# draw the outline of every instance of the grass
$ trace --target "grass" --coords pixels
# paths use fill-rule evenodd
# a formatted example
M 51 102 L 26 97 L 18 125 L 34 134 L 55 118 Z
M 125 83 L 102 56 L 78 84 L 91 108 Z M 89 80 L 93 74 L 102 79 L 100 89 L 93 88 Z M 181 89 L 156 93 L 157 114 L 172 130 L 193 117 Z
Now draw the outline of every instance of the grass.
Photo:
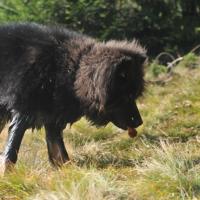
M 65 128 L 65 143 L 72 162 L 59 170 L 52 169 L 48 162 L 46 146 L 44 134 L 44 130 L 32 133 L 27 131 L 20 150 L 19 160 L 14 171 L 0 179 L 0 199 L 3 200 L 13 199 L 18 200 L 28 199 L 47 200 L 62 200 L 66 199 L 75 200 L 103 200 L 113 200 L 117 199 L 122 200 L 194 200 L 200 199 L 200 84 L 200 72 L 199 63 L 195 68 L 185 67 L 183 62 L 175 68 L 173 76 L 169 79 L 161 84 L 156 81 L 149 84 L 144 96 L 139 101 L 139 105 L 144 122 L 143 126 L 139 128 L 139 133 L 137 137 L 133 139 L 129 138 L 127 133 L 115 127 L 111 124 L 103 128 L 99 129 L 94 128 L 84 119 L 82 119 L 70 128 Z M 0 146 L 2 150 L 6 137 L 6 128 L 0 136 Z

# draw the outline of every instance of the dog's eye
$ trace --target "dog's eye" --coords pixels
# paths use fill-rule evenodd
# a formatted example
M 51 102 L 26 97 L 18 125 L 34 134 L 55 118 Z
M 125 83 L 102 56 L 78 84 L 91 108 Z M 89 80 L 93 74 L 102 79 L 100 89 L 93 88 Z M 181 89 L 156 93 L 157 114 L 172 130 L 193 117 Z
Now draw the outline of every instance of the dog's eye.
M 130 101 L 134 100 L 134 97 L 131 93 L 129 96 L 129 100 L 132 100 Z
M 126 80 L 127 78 L 127 74 L 124 72 L 120 72 L 119 74 L 119 78 L 122 80 Z

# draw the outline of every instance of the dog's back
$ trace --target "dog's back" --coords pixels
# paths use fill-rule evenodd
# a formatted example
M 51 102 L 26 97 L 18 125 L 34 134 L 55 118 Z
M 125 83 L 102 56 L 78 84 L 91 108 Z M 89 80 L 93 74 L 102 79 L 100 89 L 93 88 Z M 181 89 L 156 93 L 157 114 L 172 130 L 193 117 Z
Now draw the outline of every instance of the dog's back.
M 20 24 L 9 24 L 0 26 L 0 100 L 0 129 L 2 129 L 5 123 L 9 118 L 11 110 L 15 109 L 33 116 L 39 109 L 40 112 L 52 109 L 52 98 L 53 88 L 55 84 L 56 74 L 62 67 L 62 62 L 64 62 L 63 50 L 61 46 L 64 41 L 70 40 L 75 37 L 76 38 L 82 36 L 61 27 L 49 27 L 33 23 L 31 24 L 22 23 Z M 66 87 L 70 87 L 68 84 Z

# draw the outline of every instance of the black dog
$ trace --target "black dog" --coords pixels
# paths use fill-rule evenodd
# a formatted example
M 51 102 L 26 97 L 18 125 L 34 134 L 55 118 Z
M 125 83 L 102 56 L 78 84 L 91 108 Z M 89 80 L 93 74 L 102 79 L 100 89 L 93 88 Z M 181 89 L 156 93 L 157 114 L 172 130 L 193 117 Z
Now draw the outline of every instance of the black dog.
M 10 121 L 8 140 L 4 151 L 1 156 L 0 164 L 4 172 L 11 164 L 16 163 L 19 149 L 25 130 L 29 128 L 37 128 L 45 127 L 49 159 L 54 165 L 59 166 L 69 160 L 68 155 L 63 142 L 62 131 L 65 127 L 67 123 L 72 123 L 76 121 L 84 115 L 96 125 L 105 125 L 111 121 L 117 126 L 123 129 L 132 129 L 137 127 L 143 123 L 134 100 L 142 94 L 144 88 L 143 69 L 143 64 L 146 58 L 146 52 L 135 40 L 131 42 L 123 41 L 110 41 L 105 43 L 101 43 L 91 38 L 72 32 L 60 27 L 49 27 L 41 25 L 40 24 L 12 24 L 0 26 L 0 131 L 2 130 L 6 122 Z

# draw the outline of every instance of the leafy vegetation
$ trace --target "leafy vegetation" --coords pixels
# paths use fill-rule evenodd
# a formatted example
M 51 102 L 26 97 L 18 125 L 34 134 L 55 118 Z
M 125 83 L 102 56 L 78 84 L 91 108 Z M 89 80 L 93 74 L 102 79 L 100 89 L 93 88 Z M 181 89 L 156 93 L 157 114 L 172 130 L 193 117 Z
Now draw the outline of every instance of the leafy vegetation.
M 162 74 L 166 74 L 167 72 L 167 67 L 164 65 L 159 64 L 156 62 L 152 62 L 151 66 L 150 64 L 150 69 L 153 76 L 157 77 Z
M 64 0 L 36 0 L 32 1 L 28 0 L 1 0 L 0 5 L 0 22 L 4 23 L 8 21 L 33 21 L 43 23 L 58 23 L 63 24 L 74 30 L 85 33 L 103 40 L 114 39 L 122 39 L 126 38 L 131 40 L 135 37 L 139 39 L 148 49 L 150 55 L 156 55 L 163 50 L 174 53 L 188 52 L 192 48 L 200 42 L 200 27 L 199 23 L 200 19 L 200 1 L 195 0 L 191 1 L 174 0 L 158 0 L 154 1 L 142 0 L 112 0 L 108 1 L 104 0 L 78 0 L 74 1 Z
M 193 53 L 188 53 L 188 54 L 184 56 L 182 61 L 181 64 L 182 65 L 189 68 L 193 68 L 198 67 L 198 64 L 197 64 L 199 60 L 199 57 L 197 56 Z
M 46 146 L 44 134 L 44 130 L 32 133 L 27 130 L 19 155 L 19 160 L 14 171 L 0 179 L 0 199 L 4 200 L 17 199 L 21 200 L 26 199 L 45 199 L 60 200 L 64 199 L 79 200 L 85 199 L 90 200 L 116 199 L 143 200 L 155 199 L 162 200 L 168 200 L 172 199 L 183 200 L 200 199 L 200 127 L 199 123 L 200 97 L 200 61 L 196 62 L 197 67 L 193 68 L 184 65 L 184 59 L 174 69 L 170 79 L 161 84 L 155 81 L 150 82 L 143 97 L 138 102 L 144 122 L 143 126 L 138 129 L 139 133 L 137 137 L 133 139 L 129 138 L 127 132 L 122 131 L 111 124 L 103 128 L 98 129 L 90 125 L 84 118 L 75 124 L 70 128 L 66 128 L 64 136 L 66 145 L 71 159 L 71 163 L 66 164 L 63 168 L 57 171 L 52 168 L 48 163 Z M 0 136 L 0 147 L 2 150 L 6 135 L 6 129 Z M 150 71 L 146 73 L 149 75 Z

